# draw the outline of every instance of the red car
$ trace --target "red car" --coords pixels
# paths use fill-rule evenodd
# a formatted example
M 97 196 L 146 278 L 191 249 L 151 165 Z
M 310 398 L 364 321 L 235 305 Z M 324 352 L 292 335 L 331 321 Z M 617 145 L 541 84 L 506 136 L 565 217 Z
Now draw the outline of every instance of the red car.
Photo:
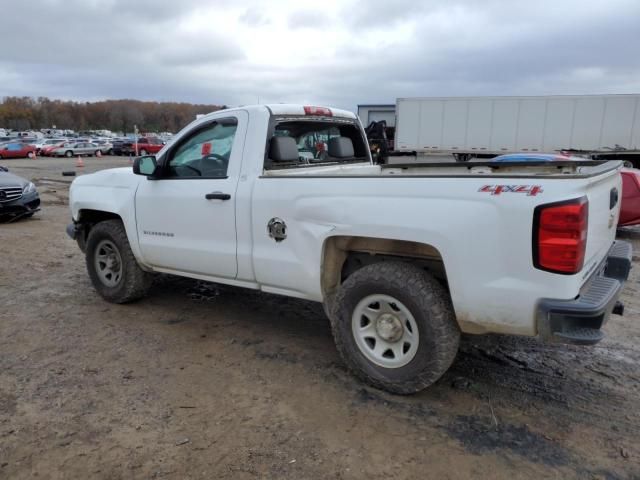
M 130 154 L 136 154 L 142 156 L 150 154 L 155 154 L 159 152 L 163 147 L 165 143 L 161 139 L 154 137 L 140 137 L 138 141 L 124 147 L 123 148 Z
M 33 158 L 36 154 L 36 147 L 32 145 L 20 143 L 8 143 L 0 146 L 0 158 L 6 159 L 9 158 Z
M 55 144 L 51 144 L 46 146 L 41 149 L 40 154 L 40 155 L 45 156 L 50 156 L 52 151 L 58 148 L 62 148 L 67 141 L 62 141 Z
M 620 216 L 618 226 L 628 226 L 640 224 L 640 169 L 624 168 L 621 172 L 623 184 L 622 187 L 622 198 Z

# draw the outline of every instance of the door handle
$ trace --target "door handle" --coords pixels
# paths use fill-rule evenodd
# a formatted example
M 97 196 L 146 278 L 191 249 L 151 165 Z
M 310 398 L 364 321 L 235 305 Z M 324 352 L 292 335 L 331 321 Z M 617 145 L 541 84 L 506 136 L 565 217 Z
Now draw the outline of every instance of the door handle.
M 216 199 L 221 200 L 228 200 L 232 197 L 230 196 L 232 195 L 224 193 L 220 192 L 213 192 L 205 195 L 205 198 L 208 200 Z

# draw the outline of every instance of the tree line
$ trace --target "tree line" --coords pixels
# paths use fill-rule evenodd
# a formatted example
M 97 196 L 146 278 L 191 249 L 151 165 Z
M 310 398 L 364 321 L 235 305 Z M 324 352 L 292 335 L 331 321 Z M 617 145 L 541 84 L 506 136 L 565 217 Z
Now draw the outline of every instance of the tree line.
M 169 102 L 156 102 L 125 99 L 90 102 L 82 102 L 55 100 L 44 97 L 4 97 L 0 105 L 0 128 L 16 130 L 37 130 L 49 128 L 78 131 L 107 129 L 116 132 L 132 132 L 136 124 L 140 132 L 176 132 L 196 118 L 196 114 L 208 113 L 225 107 L 225 106 Z

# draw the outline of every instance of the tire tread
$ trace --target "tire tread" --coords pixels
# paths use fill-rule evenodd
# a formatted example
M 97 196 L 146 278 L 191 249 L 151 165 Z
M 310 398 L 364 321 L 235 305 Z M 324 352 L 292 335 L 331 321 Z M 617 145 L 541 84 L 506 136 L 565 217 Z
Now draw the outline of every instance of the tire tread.
M 333 299 L 330 318 L 332 331 L 338 351 L 350 370 L 357 376 L 374 387 L 399 394 L 412 394 L 424 389 L 439 379 L 454 361 L 459 345 L 460 333 L 448 292 L 432 275 L 409 263 L 401 262 L 382 262 L 362 267 L 347 278 Z M 345 312 L 341 312 L 353 288 L 364 282 L 373 283 L 407 292 L 423 311 L 427 312 L 430 324 L 437 339 L 435 352 L 430 352 L 428 367 L 418 373 L 410 380 L 405 379 L 397 383 L 382 380 L 369 374 L 358 365 L 352 355 L 344 337 L 341 333 L 339 322 L 351 321 L 350 315 L 345 319 Z
M 87 243 L 86 263 L 92 282 L 102 297 L 113 303 L 127 303 L 144 297 L 148 291 L 153 279 L 152 275 L 140 268 L 130 246 L 124 226 L 121 220 L 112 219 L 100 222 L 91 229 Z M 100 280 L 96 277 L 92 267 L 93 258 L 92 245 L 97 237 L 103 238 L 106 236 L 111 237 L 120 248 L 120 253 L 123 264 L 124 284 L 114 295 L 102 288 Z

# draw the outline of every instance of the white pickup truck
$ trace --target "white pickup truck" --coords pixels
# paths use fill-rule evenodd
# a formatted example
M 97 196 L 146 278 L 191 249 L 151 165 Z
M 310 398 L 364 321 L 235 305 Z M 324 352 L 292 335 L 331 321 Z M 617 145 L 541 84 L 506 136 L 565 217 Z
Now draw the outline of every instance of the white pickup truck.
M 329 317 L 338 350 L 353 372 L 372 385 L 397 393 L 415 393 L 439 379 L 455 358 L 461 332 L 515 334 L 568 343 L 593 344 L 602 338 L 601 328 L 611 313 L 623 313 L 617 298 L 631 266 L 631 245 L 615 240 L 620 204 L 620 162 L 576 161 L 564 158 L 552 163 L 460 163 L 373 165 L 362 126 L 354 114 L 342 110 L 294 105 L 258 105 L 218 111 L 195 120 L 156 155 L 137 158 L 131 168 L 111 169 L 76 178 L 70 189 L 70 204 L 73 221 L 66 230 L 86 254 L 87 270 L 98 293 L 110 302 L 125 303 L 145 296 L 156 271 L 322 302 Z

